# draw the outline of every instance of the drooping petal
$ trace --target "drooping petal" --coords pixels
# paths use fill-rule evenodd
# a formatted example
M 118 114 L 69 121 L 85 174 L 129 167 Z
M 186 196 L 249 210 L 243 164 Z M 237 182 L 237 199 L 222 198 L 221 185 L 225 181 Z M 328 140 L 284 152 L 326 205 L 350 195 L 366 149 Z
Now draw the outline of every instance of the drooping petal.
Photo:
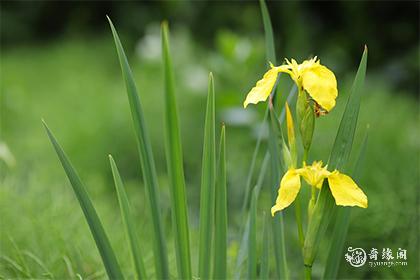
M 265 73 L 262 79 L 257 82 L 255 88 L 254 86 L 248 94 L 243 104 L 244 108 L 246 108 L 250 103 L 255 104 L 256 104 L 261 101 L 265 101 L 269 96 L 272 91 L 277 79 L 278 73 L 277 67 L 273 67 Z
M 276 200 L 276 204 L 271 208 L 271 212 L 272 216 L 278 211 L 280 211 L 287 207 L 294 201 L 296 197 L 299 192 L 301 185 L 300 180 L 300 176 L 297 174 L 295 169 L 289 169 L 282 178 L 278 192 L 278 195 Z
M 275 66 L 270 63 L 271 69 L 266 72 L 261 80 L 260 79 L 248 94 L 243 104 L 245 109 L 250 103 L 255 104 L 261 101 L 266 101 L 272 91 L 277 79 L 279 72 L 287 73 L 292 76 L 292 72 L 290 70 L 290 66 L 288 65 Z
M 322 108 L 329 112 L 335 106 L 336 102 L 335 100 L 338 94 L 336 77 L 333 72 L 326 67 L 318 63 L 314 63 L 311 67 L 307 67 L 302 73 L 302 83 L 303 87 L 309 94 Z
M 322 161 L 314 161 L 312 165 L 306 166 L 305 166 L 297 171 L 305 180 L 309 185 L 316 187 L 320 189 L 322 186 L 323 180 L 328 177 L 331 173 L 325 168 L 327 167 L 322 167 Z
M 361 189 L 357 185 L 352 179 L 352 178 L 344 174 L 339 173 L 338 171 L 333 171 L 328 178 L 329 186 L 337 205 L 346 206 L 356 206 L 364 208 L 368 208 L 368 202 L 367 197 Z

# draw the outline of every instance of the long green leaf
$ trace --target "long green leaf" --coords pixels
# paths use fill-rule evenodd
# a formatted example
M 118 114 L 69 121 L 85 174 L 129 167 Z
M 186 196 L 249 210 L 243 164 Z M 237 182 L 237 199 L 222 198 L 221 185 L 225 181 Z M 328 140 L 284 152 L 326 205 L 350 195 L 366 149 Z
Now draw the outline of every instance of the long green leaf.
M 236 262 L 234 278 L 236 280 L 242 279 L 242 268 L 244 263 L 248 256 L 248 244 L 250 225 L 250 213 L 248 210 L 248 213 L 242 233 L 241 243 L 239 249 Z
M 260 0 L 260 6 L 262 15 L 265 34 L 266 56 L 267 60 L 275 64 L 276 63 L 275 48 L 274 44 L 273 33 L 270 17 L 264 0 Z M 245 190 L 245 194 L 243 203 L 242 208 L 242 212 L 245 212 L 249 202 L 249 198 L 252 190 L 252 179 L 254 171 L 256 161 L 261 143 L 262 139 L 263 131 L 262 127 L 258 137 L 254 150 L 251 162 L 250 169 L 248 173 Z M 263 119 L 263 123 L 266 123 L 269 113 L 269 106 L 268 104 Z
M 215 243 L 214 268 L 213 279 L 226 279 L 227 273 L 227 229 L 228 225 L 227 218 L 227 198 L 226 191 L 227 193 L 226 178 L 226 151 L 225 130 L 225 126 L 223 123 L 221 131 L 219 150 L 218 169 L 216 189 L 215 210 Z
M 245 192 L 244 199 L 242 205 L 242 212 L 245 216 L 247 208 L 249 204 L 249 198 L 252 191 L 252 181 L 254 173 L 255 166 L 257 158 L 261 144 L 264 132 L 264 126 L 262 126 L 259 131 L 257 140 L 256 145 L 254 149 L 251 161 L 250 167 L 248 172 L 247 179 L 245 187 Z M 268 116 L 268 105 L 264 115 L 263 122 L 264 123 L 266 123 Z
M 264 0 L 260 0 L 260 6 L 262 15 L 264 30 L 265 37 L 266 55 L 266 59 L 272 63 L 276 64 L 276 60 L 274 38 L 271 22 L 268 10 L 266 4 Z M 253 154 L 250 167 L 247 178 L 244 198 L 242 206 L 242 213 L 246 214 L 246 210 L 249 203 L 249 198 L 251 193 L 252 187 L 252 181 L 255 165 L 259 150 L 262 138 L 263 132 L 261 128 Z M 287 100 L 290 101 L 296 93 L 296 88 L 297 87 L 293 86 L 288 95 Z M 269 113 L 269 105 L 268 103 L 264 116 L 263 123 L 266 123 Z M 282 124 L 285 112 L 283 107 L 280 118 L 280 122 Z M 274 90 L 272 94 L 274 94 Z
M 137 234 L 134 218 L 133 218 L 128 198 L 119 172 L 116 164 L 112 156 L 109 155 L 110 164 L 113 176 L 119 204 L 121 212 L 121 214 L 128 238 L 133 264 L 135 268 L 136 274 L 137 279 L 147 279 L 146 271 L 145 269 Z
M 339 169 L 345 167 L 351 151 L 357 124 L 362 94 L 363 92 L 362 87 L 363 87 L 366 74 L 368 49 L 365 47 L 361 60 L 361 61 L 352 86 L 346 108 L 342 118 L 332 150 L 328 164 L 330 168 L 334 169 L 335 168 Z
M 350 222 L 351 208 L 349 207 L 340 207 L 337 211 L 334 221 L 334 227 L 330 244 L 329 252 L 324 272 L 323 279 L 336 279 L 340 263 L 342 259 L 336 257 L 342 255 L 344 247 L 345 242 L 347 235 Z M 368 137 L 368 132 L 367 130 L 356 162 L 356 168 L 353 170 L 352 177 L 356 179 L 360 177 L 360 173 L 361 173 L 367 145 Z
M 274 249 L 276 262 L 277 276 L 283 279 L 288 279 L 289 277 L 288 267 L 286 257 L 284 230 L 283 217 L 283 213 L 279 213 L 271 220 L 272 224 Z M 274 117 L 273 110 L 270 109 L 269 120 L 269 150 L 271 161 L 271 184 L 272 186 L 270 192 L 272 201 L 274 202 L 276 198 L 277 186 L 280 179 L 280 175 L 282 172 L 279 160 L 279 152 L 277 140 L 278 131 L 276 129 L 277 124 L 274 124 L 278 120 Z M 271 21 L 269 13 L 266 4 L 264 0 L 260 0 L 260 5 L 263 21 L 266 46 L 266 56 L 268 60 L 275 64 L 276 64 L 276 60 L 274 39 Z M 272 94 L 274 99 L 275 95 L 274 90 Z
M 277 195 L 277 191 L 280 180 L 280 175 L 284 172 L 280 162 L 280 157 L 278 144 L 281 133 L 278 127 L 278 121 L 273 110 L 270 108 L 269 127 L 269 149 L 271 161 L 271 182 L 270 180 L 271 189 L 270 189 L 272 205 L 274 205 Z M 289 272 L 286 255 L 284 230 L 283 211 L 275 215 L 271 221 L 272 223 L 273 236 L 274 250 L 276 262 L 277 276 L 282 279 L 289 279 Z
M 270 219 L 269 215 L 265 212 L 263 217 L 264 221 L 263 226 L 263 236 L 262 245 L 261 264 L 261 268 L 260 279 L 266 280 L 269 279 L 269 256 L 270 248 L 269 246 L 270 242 L 269 227 L 270 223 L 268 219 Z
M 274 64 L 276 64 L 275 46 L 273 33 L 271 21 L 269 13 L 266 4 L 264 0 L 260 0 L 260 5 L 262 16 L 263 21 L 265 38 L 266 54 L 267 60 L 273 63 Z
M 248 172 L 247 179 L 245 187 L 245 192 L 244 199 L 242 205 L 242 212 L 245 217 L 247 208 L 249 204 L 249 198 L 252 191 L 252 182 L 255 166 L 265 129 L 263 125 L 258 134 L 256 145 L 254 149 L 249 170 Z M 290 104 L 297 91 L 297 86 L 293 85 L 288 94 L 287 99 L 288 103 Z M 285 116 L 285 108 L 283 107 L 280 114 L 279 120 L 279 124 L 283 123 Z M 268 118 L 269 112 L 269 106 L 267 106 L 262 123 L 266 123 Z M 267 149 L 265 156 L 266 156 L 270 153 Z
M 257 235 L 256 230 L 257 224 L 256 226 L 257 214 L 257 207 L 258 189 L 254 188 L 252 195 L 250 211 L 250 226 L 249 230 L 248 249 L 248 272 L 247 279 L 256 279 L 257 277 Z
M 47 132 L 49 138 L 57 154 L 62 165 L 73 188 L 73 190 L 79 202 L 89 226 L 103 261 L 105 268 L 110 279 L 123 279 L 123 275 L 107 236 L 102 225 L 97 213 L 87 192 L 86 189 L 65 153 L 48 127 L 43 120 L 43 124 Z
M 208 94 L 205 124 L 204 141 L 203 148 L 202 169 L 200 203 L 199 254 L 199 266 L 198 270 L 200 279 L 210 279 L 211 258 L 212 250 L 212 237 L 214 221 L 214 214 L 215 180 L 216 171 L 215 138 L 215 103 L 213 75 L 210 72 L 209 79 Z
M 175 250 L 177 258 L 177 263 L 179 278 L 184 279 L 192 279 L 188 220 L 188 212 L 183 164 L 182 147 L 180 139 L 180 134 L 178 113 L 175 95 L 174 77 L 169 45 L 169 33 L 167 23 L 163 21 L 161 34 L 162 36 L 162 56 L 164 68 L 165 92 L 165 129 L 166 133 L 165 142 L 167 165 L 170 181 L 170 189 L 172 204 L 172 222 L 175 234 Z
M 153 240 L 156 272 L 157 279 L 165 279 L 169 278 L 169 272 L 167 254 L 166 244 L 160 210 L 159 203 L 159 192 L 157 178 L 150 139 L 149 139 L 140 101 L 135 83 L 128 61 L 117 33 L 110 19 L 108 18 L 111 27 L 123 76 L 126 86 L 131 112 L 137 143 L 143 177 L 147 192 L 154 230 L 154 236 Z
M 341 121 L 330 157 L 328 165 L 331 170 L 337 169 L 341 170 L 344 168 L 350 154 L 357 123 L 362 93 L 362 88 L 366 74 L 367 58 L 367 48 L 365 47 L 357 73 L 351 89 L 349 98 Z M 305 266 L 312 267 L 313 262 L 317 252 L 318 246 L 322 237 L 324 236 L 331 218 L 334 212 L 334 200 L 332 196 L 327 182 L 324 182 L 312 215 L 311 221 L 308 227 L 304 247 L 304 258 Z
M 235 272 L 234 279 L 241 279 L 242 273 L 242 267 L 246 260 L 248 256 L 248 245 L 250 225 L 250 213 L 248 210 L 245 223 L 243 230 L 241 230 L 242 234 L 241 244 L 240 245 L 235 267 Z M 267 172 L 268 166 L 270 160 L 270 156 L 268 152 L 267 152 L 264 157 L 260 170 L 256 185 L 254 186 L 253 190 L 256 190 L 258 196 L 261 189 L 265 177 Z

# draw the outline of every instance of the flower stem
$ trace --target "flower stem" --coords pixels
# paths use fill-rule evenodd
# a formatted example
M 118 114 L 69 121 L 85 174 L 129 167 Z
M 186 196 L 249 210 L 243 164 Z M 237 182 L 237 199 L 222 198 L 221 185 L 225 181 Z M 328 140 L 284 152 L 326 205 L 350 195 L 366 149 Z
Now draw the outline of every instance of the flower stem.
M 308 223 L 309 225 L 312 216 L 313 210 L 315 206 L 316 200 L 316 189 L 313 185 L 311 188 L 311 197 L 308 206 Z
M 303 160 L 303 165 L 306 165 L 307 158 L 308 156 L 308 152 L 310 152 L 306 149 L 304 149 L 303 157 L 302 162 Z
M 311 201 L 312 199 L 315 203 L 316 197 L 316 187 L 314 186 L 312 186 L 311 191 Z
M 301 207 L 300 200 L 299 196 L 297 196 L 295 204 L 295 209 L 296 221 L 298 229 L 298 236 L 300 245 L 303 250 L 304 242 L 304 236 L 302 223 L 301 212 Z
M 305 265 L 305 280 L 311 280 L 312 276 L 311 278 L 312 267 L 310 266 Z

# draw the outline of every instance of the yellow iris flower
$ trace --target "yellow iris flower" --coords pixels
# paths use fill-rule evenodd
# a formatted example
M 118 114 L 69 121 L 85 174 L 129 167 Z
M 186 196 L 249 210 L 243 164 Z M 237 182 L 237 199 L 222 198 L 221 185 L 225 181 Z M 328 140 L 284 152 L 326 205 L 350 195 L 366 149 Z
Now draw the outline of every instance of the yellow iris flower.
M 327 179 L 329 187 L 337 205 L 346 206 L 356 206 L 364 208 L 367 208 L 368 204 L 367 196 L 364 193 L 350 177 L 336 170 L 332 172 L 328 171 L 326 167 L 322 167 L 322 161 L 314 162 L 312 165 L 303 167 L 298 169 L 291 168 L 286 172 L 281 181 L 275 205 L 270 209 L 273 216 L 278 211 L 280 211 L 289 206 L 296 198 L 300 189 L 301 185 L 300 177 L 303 177 L 308 184 L 317 188 L 321 189 L 324 179 Z
M 312 59 L 306 60 L 299 64 L 293 59 L 290 61 L 286 59 L 286 64 L 279 66 L 275 66 L 270 63 L 271 69 L 266 72 L 261 80 L 260 79 L 248 94 L 243 104 L 245 109 L 250 103 L 255 104 L 261 101 L 267 100 L 275 85 L 279 73 L 281 72 L 289 74 L 300 90 L 298 91 L 305 90 L 314 101 L 324 110 L 328 113 L 335 105 L 335 100 L 338 94 L 336 77 L 333 72 L 326 67 L 320 64 L 320 60 L 315 57 Z

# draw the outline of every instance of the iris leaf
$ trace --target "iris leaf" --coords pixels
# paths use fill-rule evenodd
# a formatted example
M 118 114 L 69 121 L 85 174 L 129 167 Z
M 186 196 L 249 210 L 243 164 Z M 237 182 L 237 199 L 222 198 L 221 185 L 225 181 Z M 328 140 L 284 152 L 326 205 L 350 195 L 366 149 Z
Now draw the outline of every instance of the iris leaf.
M 203 146 L 202 169 L 200 203 L 199 248 L 199 268 L 198 270 L 200 279 L 207 279 L 211 278 L 210 274 L 212 249 L 212 237 L 214 222 L 214 216 L 215 184 L 216 169 L 215 140 L 215 103 L 213 75 L 210 73 L 209 78 L 208 95 L 205 121 L 204 142 Z
M 117 260 L 101 222 L 85 187 L 67 156 L 44 121 L 43 124 L 48 136 L 54 148 L 65 171 L 75 194 L 78 200 L 95 241 L 107 273 L 110 279 L 122 279 L 124 278 Z
M 167 257 L 166 239 L 164 233 L 159 202 L 159 191 L 157 178 L 152 149 L 143 114 L 142 108 L 134 79 L 126 56 L 117 33 L 110 19 L 108 18 L 114 39 L 123 77 L 126 86 L 136 138 L 144 182 L 147 192 L 152 219 L 154 233 L 152 237 L 155 261 L 156 276 L 160 279 L 165 279 L 169 278 L 168 258 Z
M 336 279 L 339 268 L 340 263 L 342 260 L 342 258 L 336 258 L 343 254 L 344 246 L 350 222 L 350 217 L 352 208 L 348 207 L 341 207 L 336 211 L 336 215 L 334 219 L 334 227 L 330 244 L 328 256 L 324 272 L 323 279 Z M 353 172 L 352 177 L 357 181 L 361 174 L 363 164 L 363 160 L 365 156 L 368 138 L 368 131 L 367 131 L 364 138 L 359 154 L 356 161 L 356 167 Z
M 248 270 L 247 279 L 257 279 L 257 231 L 256 233 L 257 227 L 256 223 L 257 217 L 257 209 L 258 189 L 254 188 L 252 195 L 250 211 L 250 225 L 249 229 L 248 248 Z
M 179 120 L 175 94 L 174 76 L 169 46 L 169 35 L 168 26 L 165 21 L 162 25 L 162 55 L 164 67 L 165 95 L 165 130 L 166 132 L 165 143 L 167 162 L 167 166 L 170 182 L 170 190 L 172 205 L 172 222 L 174 231 L 175 245 L 175 250 L 177 258 L 178 273 L 180 279 L 192 279 L 189 235 L 188 212 L 184 172 L 182 150 L 180 138 Z
M 226 174 L 226 151 L 225 130 L 225 126 L 223 125 L 221 130 L 219 150 L 218 169 L 216 189 L 215 214 L 215 243 L 214 266 L 213 278 L 218 279 L 226 279 L 227 271 L 227 228 L 228 226 L 227 217 Z
M 128 198 L 119 172 L 116 164 L 112 156 L 110 154 L 109 157 L 110 163 L 113 176 L 119 204 L 121 210 L 121 214 L 128 238 L 132 259 L 134 266 L 136 274 L 137 279 L 148 279 L 146 273 L 137 234 L 134 218 L 132 214 Z

